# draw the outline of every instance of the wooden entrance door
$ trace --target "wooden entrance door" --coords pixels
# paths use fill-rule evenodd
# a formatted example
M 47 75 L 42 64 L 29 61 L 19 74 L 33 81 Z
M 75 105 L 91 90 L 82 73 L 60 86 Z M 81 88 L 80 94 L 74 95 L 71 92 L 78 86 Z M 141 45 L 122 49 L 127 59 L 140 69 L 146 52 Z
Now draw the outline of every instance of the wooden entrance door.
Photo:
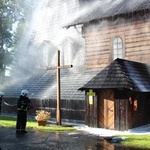
M 104 127 L 110 129 L 114 129 L 114 101 L 109 99 L 104 99 Z
M 102 90 L 100 93 L 100 99 L 99 112 L 100 116 L 99 114 L 99 123 L 100 127 L 106 128 L 109 129 L 114 129 L 114 92 L 111 90 Z

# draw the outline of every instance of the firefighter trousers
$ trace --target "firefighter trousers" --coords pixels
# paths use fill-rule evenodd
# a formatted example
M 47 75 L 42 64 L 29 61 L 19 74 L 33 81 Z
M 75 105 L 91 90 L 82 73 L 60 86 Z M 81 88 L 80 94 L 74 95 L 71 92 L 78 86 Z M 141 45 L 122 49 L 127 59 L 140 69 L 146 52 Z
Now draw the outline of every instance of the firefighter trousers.
M 27 111 L 19 110 L 17 112 L 17 116 L 16 129 L 17 132 L 24 132 L 26 128 L 27 116 Z

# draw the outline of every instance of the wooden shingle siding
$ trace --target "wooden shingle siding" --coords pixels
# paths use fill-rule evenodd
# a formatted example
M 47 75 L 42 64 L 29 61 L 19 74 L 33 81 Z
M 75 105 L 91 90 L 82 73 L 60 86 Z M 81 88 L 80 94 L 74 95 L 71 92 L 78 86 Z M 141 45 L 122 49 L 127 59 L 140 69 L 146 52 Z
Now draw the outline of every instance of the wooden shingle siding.
M 118 19 L 117 23 L 115 25 L 110 19 L 107 23 L 107 26 L 101 26 L 101 28 L 98 28 L 102 22 L 92 22 L 85 26 L 84 31 L 85 43 L 86 47 L 85 48 L 86 52 L 85 59 L 85 67 L 89 69 L 92 68 L 102 68 L 108 65 L 112 60 L 112 42 L 113 38 L 117 37 L 121 37 L 123 41 L 124 50 L 123 55 L 124 53 L 123 58 L 126 59 L 150 64 L 150 58 L 149 60 L 150 52 L 150 41 L 149 43 L 150 37 L 150 20 L 149 18 L 142 20 L 141 21 L 138 17 L 138 20 L 134 19 L 134 21 L 130 19 L 130 22 L 128 19 L 127 23 L 125 19 Z M 92 24 L 93 28 L 89 28 Z

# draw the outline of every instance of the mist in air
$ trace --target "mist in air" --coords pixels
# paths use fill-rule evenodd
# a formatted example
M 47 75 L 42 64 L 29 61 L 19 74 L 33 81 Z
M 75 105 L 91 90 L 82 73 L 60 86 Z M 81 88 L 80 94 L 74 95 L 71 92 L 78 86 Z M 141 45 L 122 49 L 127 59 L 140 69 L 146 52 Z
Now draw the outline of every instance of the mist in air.
M 81 29 L 73 28 L 67 29 L 63 28 L 63 25 L 68 21 L 70 17 L 69 14 L 71 14 L 74 8 L 70 8 L 70 6 L 73 7 L 78 4 L 76 4 L 76 0 L 75 0 L 71 2 L 72 3 L 59 0 L 55 1 L 55 2 L 51 0 L 48 1 L 46 0 L 42 1 L 38 1 L 38 6 L 37 4 L 33 14 L 32 15 L 32 20 L 28 20 L 30 28 L 27 28 L 26 32 L 22 33 L 22 38 L 17 46 L 19 47 L 18 59 L 18 70 L 16 70 L 15 76 L 22 74 L 26 76 L 27 73 L 29 75 L 32 74 L 34 69 L 34 72 L 37 72 L 39 70 L 43 70 L 47 68 L 45 67 L 51 66 L 55 66 L 56 64 L 56 51 L 59 49 L 61 52 L 61 65 L 69 65 L 71 64 L 75 66 L 82 66 L 84 63 L 84 57 L 83 59 L 84 51 L 84 40 L 81 35 Z M 80 59 L 80 63 L 78 60 L 76 59 Z
M 78 0 L 66 1 L 56 0 L 58 1 L 47 0 L 43 0 L 45 1 L 40 0 L 40 1 L 33 2 L 33 10 L 31 15 L 30 13 L 30 17 L 25 20 L 28 24 L 16 46 L 16 49 L 18 49 L 17 60 L 17 66 L 13 76 L 17 78 L 30 76 L 32 74 L 42 70 L 44 71 L 47 67 L 56 66 L 56 51 L 59 49 L 61 53 L 61 65 L 68 65 L 73 64 L 74 68 L 79 67 L 84 67 L 85 43 L 84 39 L 82 36 L 82 26 L 77 28 L 75 27 L 70 27 L 69 29 L 63 28 L 66 24 L 72 21 L 78 17 L 84 15 L 95 8 L 98 1 L 96 1 L 93 3 L 89 2 L 89 1 L 79 6 L 80 5 Z
M 96 7 L 99 0 L 95 0 L 94 2 L 88 2 L 84 3 L 79 7 L 79 0 L 65 1 L 59 0 L 55 1 L 51 0 L 43 0 L 45 1 L 40 0 L 33 3 L 34 7 L 32 13 L 27 21 L 28 25 L 26 29 L 22 34 L 21 38 L 18 42 L 16 46 L 18 50 L 16 68 L 13 74 L 13 78 L 12 82 L 20 82 L 23 78 L 27 78 L 40 71 L 46 72 L 46 68 L 56 66 L 56 51 L 59 49 L 61 53 L 61 65 L 73 65 L 73 68 L 84 68 L 85 50 L 85 41 L 82 35 L 82 26 L 76 27 L 70 27 L 69 29 L 63 28 L 66 24 L 73 21 L 79 17 L 89 13 L 93 11 Z M 107 22 L 102 22 L 98 27 L 102 25 L 107 26 Z M 105 1 L 109 4 L 110 0 Z M 109 5 L 106 9 L 110 9 Z M 105 12 L 105 7 L 103 9 Z

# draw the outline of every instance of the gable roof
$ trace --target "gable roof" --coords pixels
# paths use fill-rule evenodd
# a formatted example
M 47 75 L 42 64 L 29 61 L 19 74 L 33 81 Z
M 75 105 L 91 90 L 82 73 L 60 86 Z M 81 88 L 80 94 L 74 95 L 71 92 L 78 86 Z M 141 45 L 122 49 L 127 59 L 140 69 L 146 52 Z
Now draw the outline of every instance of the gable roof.
M 150 66 L 147 65 L 142 63 L 136 62 L 120 59 L 115 59 L 111 64 L 101 71 L 94 77 L 82 87 L 78 90 L 97 89 L 116 89 L 120 88 L 129 89 L 134 91 L 145 92 L 150 92 Z
M 64 26 L 65 27 L 69 28 L 68 27 L 81 24 L 92 21 L 102 19 L 119 15 L 124 14 L 131 13 L 143 10 L 150 9 L 150 1 L 148 0 L 106 0 L 104 1 L 99 1 L 95 3 L 93 7 L 88 8 L 88 12 L 84 13 L 85 14 L 81 13 L 81 15 L 78 15 L 78 17 Z

